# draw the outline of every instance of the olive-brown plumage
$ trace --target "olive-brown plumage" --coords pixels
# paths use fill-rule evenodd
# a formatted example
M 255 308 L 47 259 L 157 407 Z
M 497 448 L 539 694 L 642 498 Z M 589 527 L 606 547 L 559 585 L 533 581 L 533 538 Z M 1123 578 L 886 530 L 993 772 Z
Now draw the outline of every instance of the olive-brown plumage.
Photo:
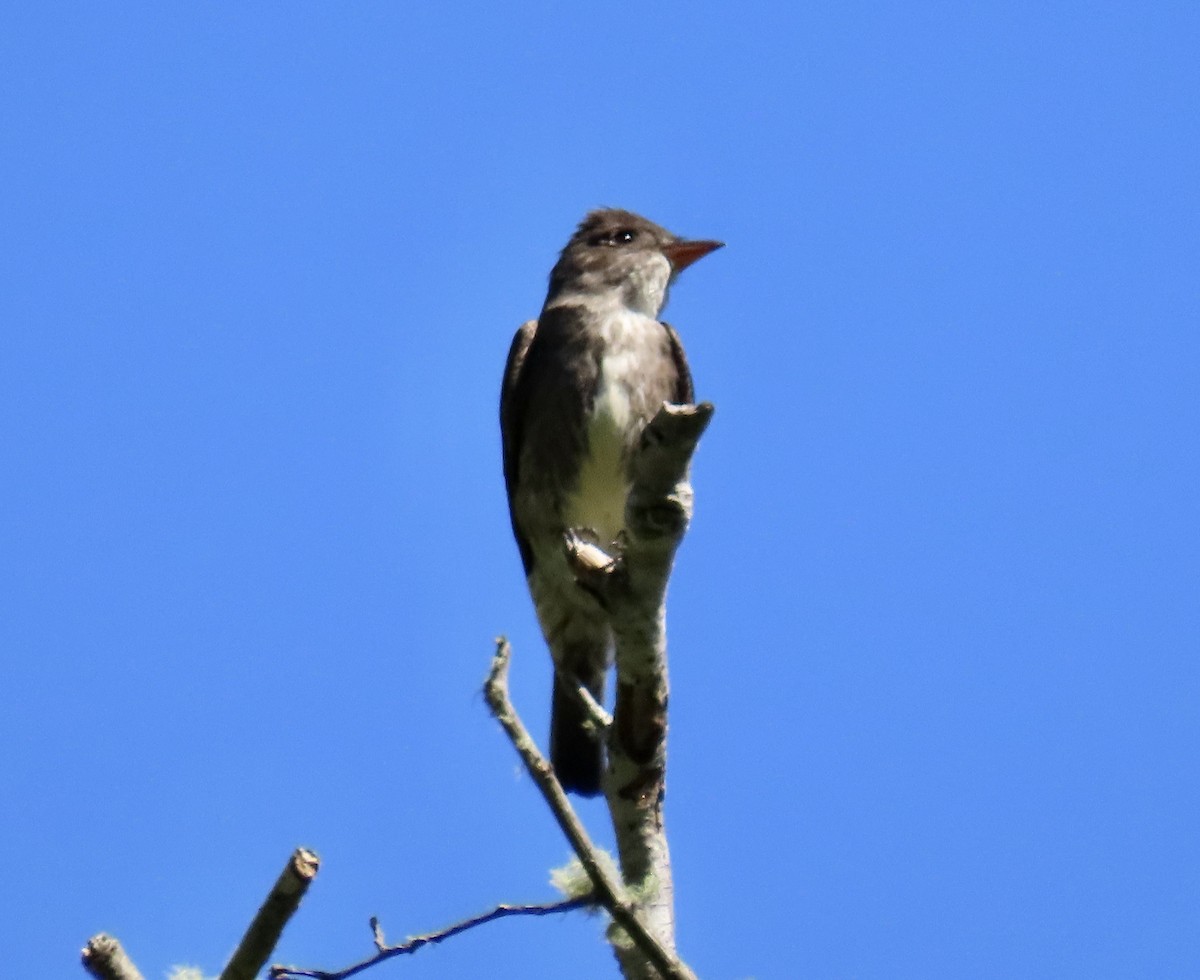
M 602 702 L 612 646 L 612 631 L 606 614 L 594 597 L 577 586 L 566 561 L 562 535 L 569 527 L 586 531 L 610 554 L 624 527 L 624 509 L 629 487 L 628 461 L 643 428 L 664 402 L 690 403 L 693 399 L 692 381 L 678 334 L 658 318 L 673 278 L 686 266 L 720 246 L 720 242 L 683 240 L 644 218 L 625 210 L 603 209 L 587 215 L 562 252 L 550 276 L 549 294 L 538 319 L 524 324 L 512 342 L 500 397 L 505 480 L 513 529 L 542 631 L 560 672 L 583 684 Z M 603 750 L 575 700 L 556 684 L 552 700 L 551 759 L 561 784 L 570 791 L 592 796 L 601 789 Z

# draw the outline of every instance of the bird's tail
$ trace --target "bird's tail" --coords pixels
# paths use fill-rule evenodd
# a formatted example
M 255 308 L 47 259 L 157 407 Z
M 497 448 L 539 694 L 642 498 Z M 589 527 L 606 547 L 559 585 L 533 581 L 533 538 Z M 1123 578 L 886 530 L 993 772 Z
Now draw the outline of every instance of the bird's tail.
M 556 674 L 552 700 L 550 754 L 555 773 L 564 790 L 585 796 L 594 796 L 600 792 L 604 763 L 604 751 L 601 736 L 594 728 L 576 697 L 564 689 Z M 598 702 L 603 704 L 607 658 L 602 651 L 599 656 L 571 656 L 563 659 L 566 684 L 573 678 L 584 685 Z

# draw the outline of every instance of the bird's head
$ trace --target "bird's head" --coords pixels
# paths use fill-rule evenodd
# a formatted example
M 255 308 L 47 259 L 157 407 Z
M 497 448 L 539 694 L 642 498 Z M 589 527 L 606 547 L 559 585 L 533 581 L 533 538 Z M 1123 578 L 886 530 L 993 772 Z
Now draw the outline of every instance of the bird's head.
M 666 302 L 668 289 L 675 276 L 689 265 L 723 245 L 718 241 L 682 239 L 645 218 L 622 209 L 601 209 L 589 213 L 580 224 L 563 251 L 551 274 L 548 302 L 577 294 L 582 299 L 611 299 L 634 311 L 656 318 Z

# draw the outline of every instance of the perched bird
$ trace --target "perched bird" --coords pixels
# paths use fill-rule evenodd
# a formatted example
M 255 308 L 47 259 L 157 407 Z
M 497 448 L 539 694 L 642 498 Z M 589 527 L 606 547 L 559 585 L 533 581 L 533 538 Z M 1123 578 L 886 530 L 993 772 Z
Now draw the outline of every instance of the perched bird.
M 686 267 L 723 245 L 719 241 L 682 239 L 639 215 L 616 208 L 588 213 L 570 239 L 550 275 L 548 295 L 538 320 L 525 323 L 513 339 L 504 374 L 500 408 L 504 469 L 512 525 L 541 627 L 558 669 L 582 684 L 602 703 L 613 640 L 609 619 L 596 598 L 577 585 L 566 560 L 563 534 L 568 529 L 582 530 L 611 555 L 622 531 L 629 484 L 628 462 L 642 430 L 664 402 L 692 403 L 692 381 L 680 340 L 674 328 L 657 320 L 674 277 Z M 586 725 L 581 705 L 556 683 L 552 695 L 551 760 L 563 788 L 585 796 L 599 793 L 604 760 L 602 745 Z

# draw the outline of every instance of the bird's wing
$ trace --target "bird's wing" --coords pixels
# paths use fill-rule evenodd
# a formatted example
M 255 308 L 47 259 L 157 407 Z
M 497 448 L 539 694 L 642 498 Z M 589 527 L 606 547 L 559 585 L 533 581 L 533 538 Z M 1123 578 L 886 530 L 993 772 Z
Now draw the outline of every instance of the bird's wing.
M 676 404 L 693 404 L 695 399 L 692 378 L 680 337 L 674 328 L 670 324 L 663 322 L 663 326 L 667 333 L 671 356 L 677 371 L 676 385 L 672 394 L 671 401 Z
M 538 320 L 530 320 L 523 324 L 516 333 L 511 345 L 505 367 L 500 400 L 500 416 L 504 475 L 514 533 L 526 573 L 530 571 L 532 564 L 532 552 L 526 539 L 517 526 L 512 507 L 513 498 L 518 480 L 518 470 L 524 425 L 524 411 L 528 399 L 514 397 L 521 380 L 525 359 L 536 332 Z

